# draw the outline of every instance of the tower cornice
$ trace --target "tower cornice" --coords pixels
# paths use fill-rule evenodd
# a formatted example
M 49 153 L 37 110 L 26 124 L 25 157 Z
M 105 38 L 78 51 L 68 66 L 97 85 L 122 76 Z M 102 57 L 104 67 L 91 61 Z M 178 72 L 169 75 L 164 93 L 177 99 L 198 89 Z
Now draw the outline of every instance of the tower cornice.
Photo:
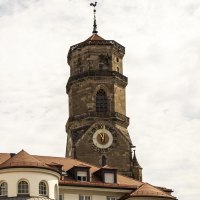
M 99 45 L 105 46 L 105 45 L 109 46 L 113 46 L 117 51 L 123 53 L 121 54 L 125 54 L 125 47 L 113 40 L 86 40 L 86 41 L 79 43 L 70 47 L 68 54 L 68 65 L 69 63 L 71 58 L 71 54 L 75 51 L 80 49 L 86 46 Z
M 115 71 L 110 71 L 94 70 L 90 70 L 92 71 L 87 71 L 77 75 L 71 76 L 68 81 L 66 88 L 66 92 L 68 93 L 70 89 L 73 84 L 84 80 L 86 78 L 93 78 L 97 79 L 98 77 L 102 78 L 103 77 L 113 77 L 113 79 L 116 83 L 117 84 L 123 86 L 121 87 L 126 87 L 126 86 L 128 82 L 128 78 L 120 73 Z
M 108 112 L 104 113 L 93 112 L 89 112 L 87 113 L 83 113 L 83 114 L 70 117 L 69 118 L 67 123 L 66 128 L 68 128 L 68 125 L 72 123 L 72 124 L 78 122 L 84 121 L 88 123 L 88 122 L 96 120 L 97 121 L 102 120 L 106 120 L 115 121 L 113 122 L 117 123 L 126 128 L 129 126 L 129 118 L 126 116 L 117 112 L 111 112 L 113 113 Z

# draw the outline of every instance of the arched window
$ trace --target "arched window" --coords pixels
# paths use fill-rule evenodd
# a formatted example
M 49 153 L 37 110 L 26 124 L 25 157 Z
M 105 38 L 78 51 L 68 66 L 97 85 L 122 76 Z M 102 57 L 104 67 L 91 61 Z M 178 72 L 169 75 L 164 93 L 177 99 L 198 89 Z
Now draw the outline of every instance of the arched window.
M 0 196 L 7 196 L 8 188 L 7 183 L 5 182 L 1 182 L 0 185 Z
M 29 186 L 27 182 L 23 180 L 24 181 L 20 181 L 18 184 L 18 194 L 21 195 L 29 194 Z
M 39 183 L 39 195 L 42 195 L 47 196 L 48 194 L 48 190 L 46 182 L 42 181 Z
M 107 97 L 105 91 L 102 89 L 101 89 L 97 92 L 96 97 L 96 112 L 107 112 Z

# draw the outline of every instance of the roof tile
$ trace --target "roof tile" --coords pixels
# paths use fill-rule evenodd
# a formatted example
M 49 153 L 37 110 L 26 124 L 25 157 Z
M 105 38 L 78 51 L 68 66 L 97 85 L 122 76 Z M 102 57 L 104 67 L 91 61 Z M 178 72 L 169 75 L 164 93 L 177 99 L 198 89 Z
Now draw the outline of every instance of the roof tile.
M 171 199 L 176 199 L 176 198 L 168 194 L 160 189 L 157 188 L 147 183 L 145 183 L 142 185 L 135 191 L 131 194 L 130 195 L 131 197 L 138 196 L 148 196 L 159 197 L 163 197 Z
M 20 152 L 16 154 L 12 157 L 11 157 L 4 162 L 0 164 L 0 170 L 1 168 L 18 167 L 41 167 L 50 169 L 54 169 L 44 163 L 33 156 L 27 153 L 26 151 L 22 150 Z

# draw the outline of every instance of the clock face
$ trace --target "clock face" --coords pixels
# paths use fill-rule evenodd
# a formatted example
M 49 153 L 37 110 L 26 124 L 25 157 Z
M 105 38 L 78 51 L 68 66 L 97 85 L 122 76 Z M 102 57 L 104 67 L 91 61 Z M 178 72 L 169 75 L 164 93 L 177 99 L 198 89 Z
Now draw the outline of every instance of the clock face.
M 92 128 L 89 134 L 90 134 L 92 138 L 93 139 L 89 141 L 92 142 L 92 146 L 94 150 L 99 152 L 104 153 L 108 151 L 113 148 L 113 144 L 116 143 L 116 134 L 115 129 L 110 126 L 102 124 L 96 124 L 95 127 Z
M 93 135 L 93 141 L 94 145 L 95 145 L 99 148 L 103 148 L 103 149 L 107 148 L 111 146 L 113 142 L 113 137 L 110 131 L 105 128 L 105 126 L 104 126 L 100 129 L 96 130 L 96 131 Z

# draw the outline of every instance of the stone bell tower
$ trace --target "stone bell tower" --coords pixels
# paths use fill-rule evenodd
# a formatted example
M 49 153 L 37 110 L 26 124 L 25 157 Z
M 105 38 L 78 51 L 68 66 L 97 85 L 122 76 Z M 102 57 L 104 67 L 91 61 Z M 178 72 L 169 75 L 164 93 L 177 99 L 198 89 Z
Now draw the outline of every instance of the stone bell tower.
M 108 165 L 118 169 L 118 172 L 128 176 L 137 178 L 134 174 L 135 171 L 133 163 L 132 150 L 133 147 L 127 128 L 129 124 L 129 119 L 126 115 L 126 101 L 125 90 L 128 82 L 127 77 L 123 75 L 123 59 L 125 52 L 125 48 L 114 40 L 106 40 L 97 34 L 97 29 L 95 13 L 95 9 L 96 3 L 90 5 L 94 6 L 94 17 L 93 34 L 86 40 L 70 47 L 68 54 L 68 63 L 70 67 L 70 76 L 66 88 L 67 93 L 69 97 L 69 117 L 66 125 L 67 139 L 66 156 L 75 158 L 99 166 Z

